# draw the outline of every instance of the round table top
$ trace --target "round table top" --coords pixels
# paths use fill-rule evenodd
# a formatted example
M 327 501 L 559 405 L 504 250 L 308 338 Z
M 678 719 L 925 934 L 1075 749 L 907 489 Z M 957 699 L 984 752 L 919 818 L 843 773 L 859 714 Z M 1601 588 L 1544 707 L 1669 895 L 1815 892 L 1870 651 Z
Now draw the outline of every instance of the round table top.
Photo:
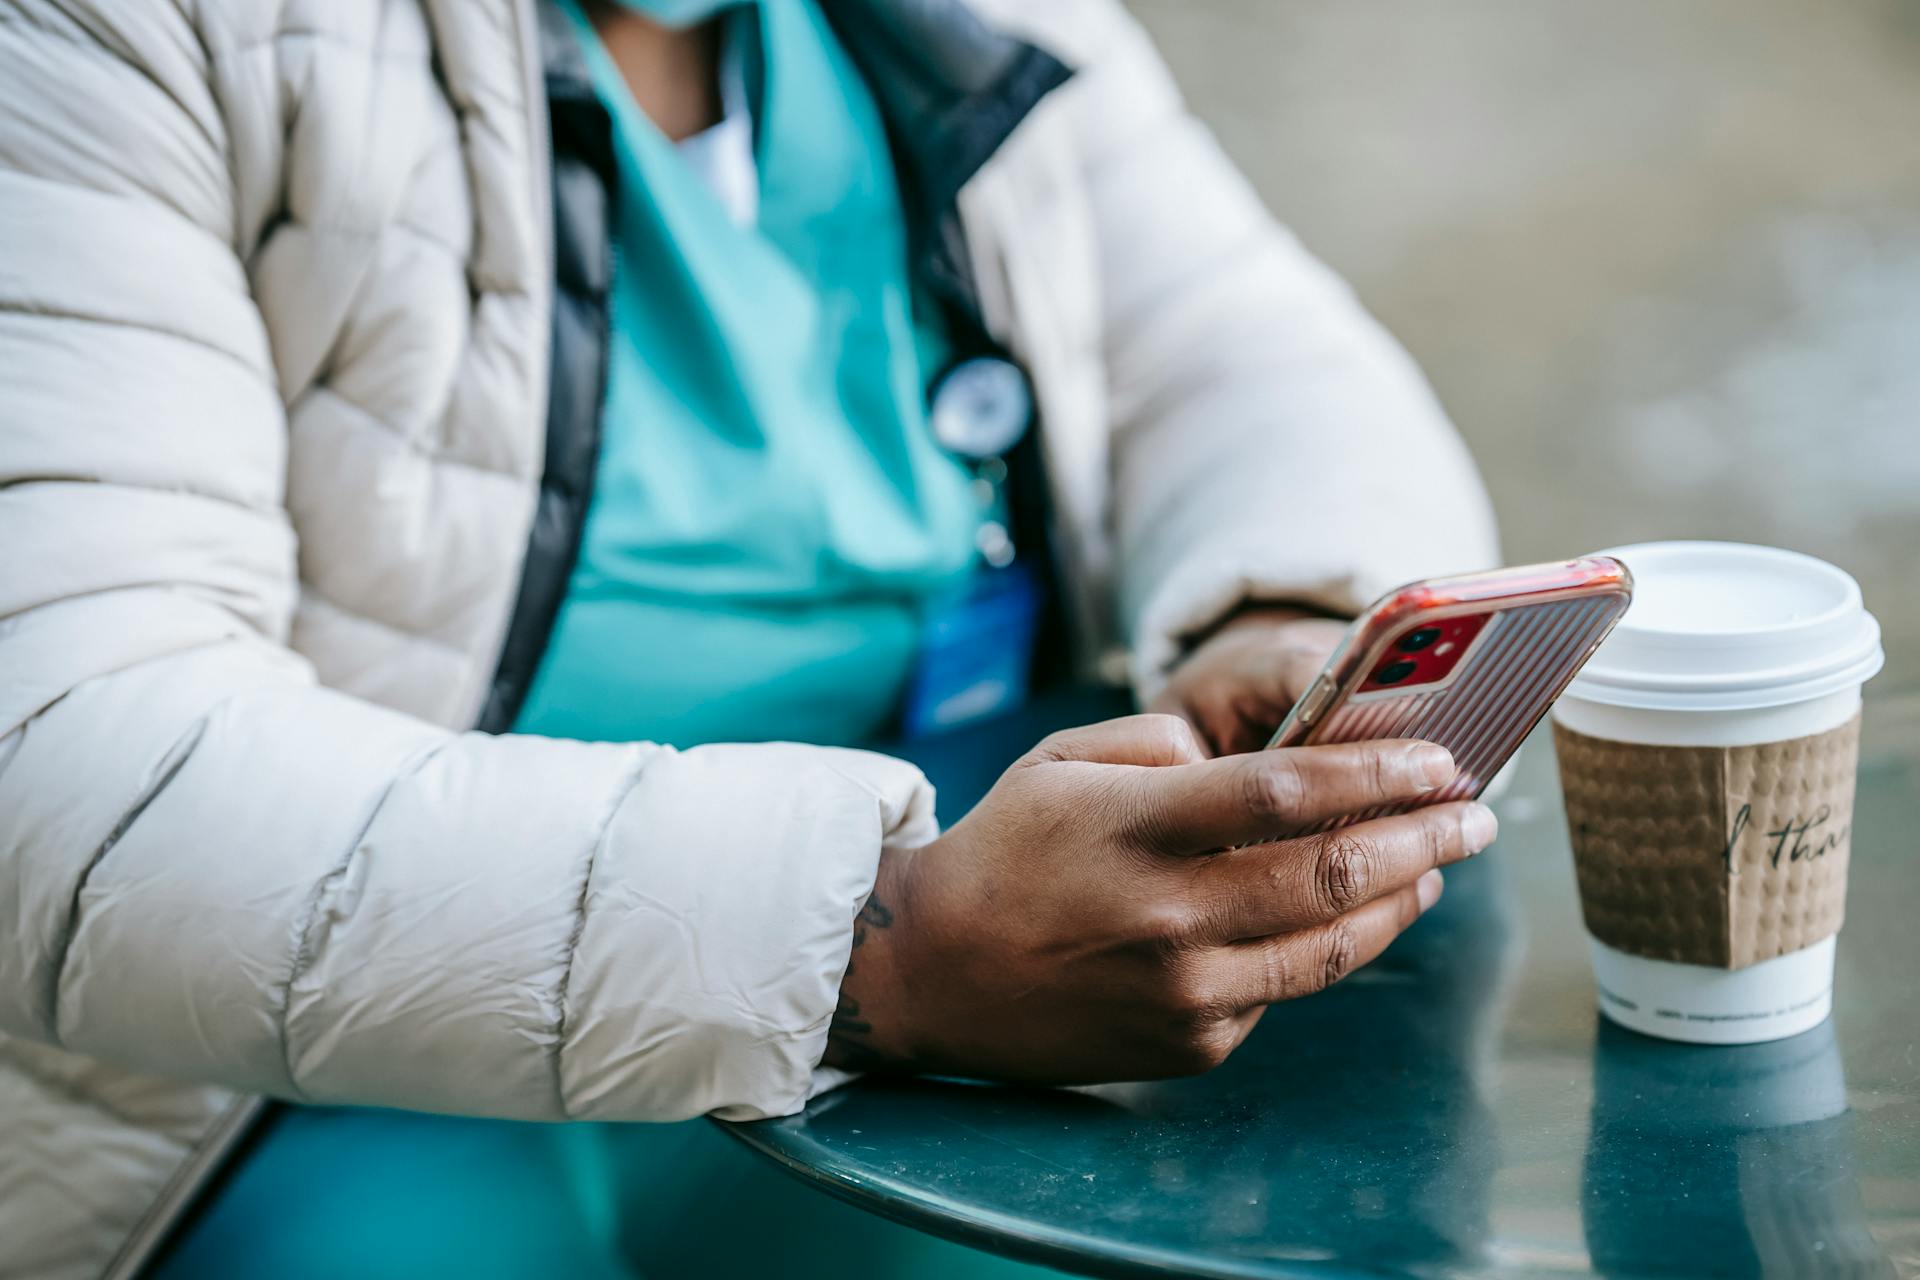
M 1869 698 L 1853 847 L 1852 896 L 1839 951 L 1835 1018 L 1813 1032 L 1768 1045 L 1709 1049 L 1648 1040 L 1598 1020 L 1547 734 L 1535 735 L 1501 809 L 1502 838 L 1492 851 L 1450 872 L 1444 899 L 1379 961 L 1324 994 L 1273 1008 L 1229 1063 L 1202 1078 L 1049 1091 L 941 1081 L 864 1081 L 818 1098 L 799 1116 L 729 1127 L 741 1140 L 824 1190 L 896 1220 L 991 1251 L 1092 1275 L 1264 1276 L 1898 1275 L 1920 1268 L 1920 866 L 1920 696 Z M 943 820 L 965 811 L 1006 763 L 1050 728 L 1125 711 L 1111 696 L 1080 693 L 1042 703 L 1023 715 L 904 750 L 940 784 Z

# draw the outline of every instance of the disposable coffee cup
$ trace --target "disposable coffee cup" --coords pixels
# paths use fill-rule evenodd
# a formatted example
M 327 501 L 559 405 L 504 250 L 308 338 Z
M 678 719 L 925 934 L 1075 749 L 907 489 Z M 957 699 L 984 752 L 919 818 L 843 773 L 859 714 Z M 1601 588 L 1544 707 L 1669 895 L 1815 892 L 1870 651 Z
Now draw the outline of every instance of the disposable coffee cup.
M 1823 1022 L 1831 1012 L 1835 945 L 1844 915 L 1862 686 L 1883 664 L 1878 627 L 1850 574 L 1813 557 L 1775 548 L 1716 542 L 1667 542 L 1611 549 L 1632 571 L 1636 592 L 1628 613 L 1553 709 L 1554 732 L 1577 876 L 1602 1014 L 1632 1031 L 1705 1045 L 1752 1043 L 1795 1035 Z

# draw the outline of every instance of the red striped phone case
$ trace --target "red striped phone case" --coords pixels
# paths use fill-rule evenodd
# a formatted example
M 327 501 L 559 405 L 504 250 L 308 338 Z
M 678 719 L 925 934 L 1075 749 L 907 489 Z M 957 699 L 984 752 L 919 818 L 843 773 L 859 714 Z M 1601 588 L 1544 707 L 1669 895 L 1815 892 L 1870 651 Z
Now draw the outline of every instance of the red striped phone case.
M 1325 744 L 1388 738 L 1412 738 L 1435 742 L 1453 753 L 1459 773 L 1452 783 L 1429 796 L 1344 817 L 1325 824 L 1326 829 L 1439 802 L 1477 798 L 1616 624 L 1631 601 L 1632 579 L 1624 564 L 1609 557 L 1594 557 L 1414 583 L 1387 595 L 1355 620 L 1327 666 L 1284 721 L 1269 747 Z

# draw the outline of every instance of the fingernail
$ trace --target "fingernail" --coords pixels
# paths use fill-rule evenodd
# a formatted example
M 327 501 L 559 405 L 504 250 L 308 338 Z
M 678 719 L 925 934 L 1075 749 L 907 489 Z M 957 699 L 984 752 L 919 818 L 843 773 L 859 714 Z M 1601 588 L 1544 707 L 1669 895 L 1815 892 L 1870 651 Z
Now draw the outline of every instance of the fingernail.
M 1473 803 L 1466 807 L 1461 820 L 1463 841 L 1469 853 L 1478 853 L 1492 844 L 1498 833 L 1498 822 L 1492 810 L 1483 804 Z
M 1420 908 L 1423 913 L 1432 907 L 1442 895 L 1444 884 L 1444 879 L 1439 869 L 1435 868 L 1423 873 L 1416 882 L 1416 892 Z
M 1445 784 L 1454 778 L 1456 771 L 1453 759 L 1445 749 L 1431 744 L 1419 744 L 1408 749 L 1408 758 L 1411 772 L 1423 791 L 1431 791 Z

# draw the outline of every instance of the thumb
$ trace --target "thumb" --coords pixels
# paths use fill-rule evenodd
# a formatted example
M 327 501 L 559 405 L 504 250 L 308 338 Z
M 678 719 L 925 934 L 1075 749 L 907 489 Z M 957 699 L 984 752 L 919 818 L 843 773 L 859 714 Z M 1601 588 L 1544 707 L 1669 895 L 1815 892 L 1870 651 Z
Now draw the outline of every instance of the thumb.
M 1272 643 L 1243 654 L 1242 680 L 1249 686 L 1278 702 L 1284 711 L 1303 695 L 1319 675 L 1345 635 L 1347 625 L 1331 620 L 1309 619 L 1290 622 Z
M 1303 696 L 1319 675 L 1333 649 L 1332 645 L 1324 646 L 1302 644 L 1288 646 L 1274 665 L 1275 701 L 1283 708 L 1289 708 Z
M 1118 718 L 1057 732 L 1042 740 L 1027 757 L 1029 762 L 1070 760 L 1123 765 L 1167 766 L 1197 763 L 1209 758 L 1188 722 L 1176 714 L 1150 713 Z

